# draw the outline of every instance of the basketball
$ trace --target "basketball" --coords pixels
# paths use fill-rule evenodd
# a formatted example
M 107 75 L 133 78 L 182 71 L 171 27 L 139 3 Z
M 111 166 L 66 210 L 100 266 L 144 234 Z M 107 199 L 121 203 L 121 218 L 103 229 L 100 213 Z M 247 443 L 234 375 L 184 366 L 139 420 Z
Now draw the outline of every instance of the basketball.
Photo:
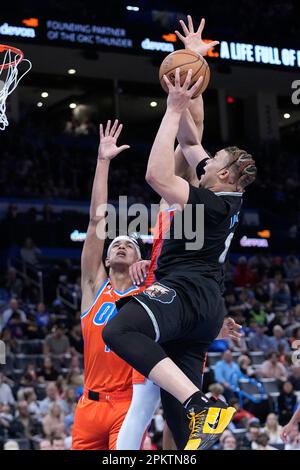
M 191 86 L 197 81 L 200 76 L 203 76 L 203 80 L 193 96 L 194 99 L 206 90 L 210 79 L 210 69 L 205 59 L 197 54 L 189 50 L 183 49 L 170 53 L 163 61 L 159 70 L 159 77 L 160 83 L 163 89 L 168 93 L 168 89 L 163 79 L 163 75 L 166 75 L 172 84 L 174 84 L 175 78 L 175 71 L 177 67 L 180 67 L 180 83 L 183 84 L 189 69 L 193 70 L 191 81 Z

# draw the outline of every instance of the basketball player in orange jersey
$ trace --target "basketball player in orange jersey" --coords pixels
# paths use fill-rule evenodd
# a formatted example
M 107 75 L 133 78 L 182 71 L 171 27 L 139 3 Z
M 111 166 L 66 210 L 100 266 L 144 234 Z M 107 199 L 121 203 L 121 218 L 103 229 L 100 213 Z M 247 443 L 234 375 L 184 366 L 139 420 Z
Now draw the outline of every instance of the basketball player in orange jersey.
M 98 215 L 97 208 L 107 203 L 107 185 L 110 161 L 130 146 L 126 145 L 117 146 L 117 141 L 123 126 L 116 120 L 113 125 L 108 121 L 105 132 L 100 124 L 100 141 L 97 165 L 93 186 L 90 210 L 90 220 L 81 258 L 82 313 L 81 317 L 84 342 L 84 369 L 85 381 L 84 392 L 77 405 L 74 420 L 72 449 L 77 450 L 96 450 L 115 449 L 117 436 L 130 404 L 132 395 L 132 368 L 124 361 L 107 348 L 102 339 L 102 331 L 107 322 L 116 314 L 115 301 L 124 296 L 135 294 L 140 291 L 139 287 L 133 286 L 129 274 L 129 267 L 135 262 L 141 258 L 140 248 L 136 240 L 127 236 L 120 236 L 114 239 L 108 249 L 105 266 L 102 260 L 104 243 L 103 237 L 99 237 L 99 231 L 104 220 L 104 216 Z M 105 267 L 109 270 L 108 277 Z

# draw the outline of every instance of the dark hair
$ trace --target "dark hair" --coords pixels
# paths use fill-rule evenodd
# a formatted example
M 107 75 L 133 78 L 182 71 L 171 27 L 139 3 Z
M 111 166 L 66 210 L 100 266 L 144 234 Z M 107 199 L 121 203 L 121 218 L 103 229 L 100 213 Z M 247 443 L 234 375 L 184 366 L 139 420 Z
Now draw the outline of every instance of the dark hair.
M 225 148 L 225 150 L 229 155 L 230 159 L 229 163 L 227 167 L 230 168 L 235 175 L 235 179 L 237 190 L 243 191 L 248 185 L 255 181 L 257 173 L 257 169 L 252 155 L 243 150 L 237 147 L 233 146 Z
M 256 439 L 256 442 L 258 445 L 267 446 L 268 443 L 270 439 L 268 434 L 264 432 L 263 432 L 259 434 Z

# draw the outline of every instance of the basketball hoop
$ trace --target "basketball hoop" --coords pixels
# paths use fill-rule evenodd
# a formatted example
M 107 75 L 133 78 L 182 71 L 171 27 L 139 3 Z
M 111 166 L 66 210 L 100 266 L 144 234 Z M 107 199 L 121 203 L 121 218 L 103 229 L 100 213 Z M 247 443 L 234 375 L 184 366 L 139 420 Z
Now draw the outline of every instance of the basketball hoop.
M 28 73 L 32 66 L 31 62 L 27 59 L 24 59 L 24 54 L 20 49 L 10 46 L 0 44 L 0 130 L 4 130 L 7 125 L 9 124 L 7 119 L 6 112 L 6 100 L 8 96 L 14 91 L 18 84 L 21 79 Z M 19 72 L 18 68 L 19 64 L 25 62 L 28 64 L 28 68 L 18 77 Z

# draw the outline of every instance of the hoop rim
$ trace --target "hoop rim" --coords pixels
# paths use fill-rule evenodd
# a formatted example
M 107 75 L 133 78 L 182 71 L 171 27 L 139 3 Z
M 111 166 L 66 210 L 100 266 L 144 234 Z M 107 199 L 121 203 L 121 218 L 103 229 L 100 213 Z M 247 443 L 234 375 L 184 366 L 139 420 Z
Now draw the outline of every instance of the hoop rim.
M 15 47 L 7 45 L 1 44 L 0 45 L 0 53 L 5 51 L 10 50 L 18 56 L 20 57 L 6 64 L 2 64 L 2 66 L 0 62 L 0 69 L 8 69 L 9 67 L 16 66 L 23 60 L 24 56 L 24 55 L 23 51 Z

